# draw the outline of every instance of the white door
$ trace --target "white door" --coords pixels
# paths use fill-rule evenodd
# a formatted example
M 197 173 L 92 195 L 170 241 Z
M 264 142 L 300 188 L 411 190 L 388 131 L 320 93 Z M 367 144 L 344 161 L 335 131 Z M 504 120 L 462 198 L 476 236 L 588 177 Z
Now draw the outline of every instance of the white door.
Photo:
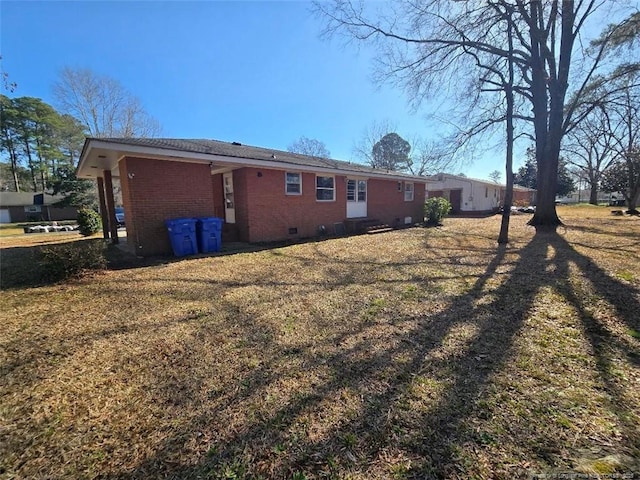
M 367 181 L 358 179 L 347 179 L 347 218 L 352 218 L 367 217 Z
M 224 200 L 225 204 L 225 219 L 226 223 L 235 223 L 235 202 L 233 188 L 233 176 L 232 172 L 223 173 Z

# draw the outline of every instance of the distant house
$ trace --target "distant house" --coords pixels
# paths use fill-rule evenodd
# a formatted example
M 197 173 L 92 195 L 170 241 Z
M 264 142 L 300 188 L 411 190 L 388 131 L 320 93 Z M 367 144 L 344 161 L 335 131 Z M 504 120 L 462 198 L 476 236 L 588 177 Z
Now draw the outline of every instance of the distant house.
M 104 234 L 118 241 L 114 232 L 115 204 L 112 185 L 114 177 L 119 177 L 126 220 L 127 242 L 140 255 L 168 254 L 171 250 L 165 220 L 182 217 L 214 216 L 224 219 L 223 241 L 264 242 L 313 237 L 319 234 L 355 230 L 359 224 L 378 223 L 395 227 L 422 221 L 427 179 L 352 163 L 214 140 L 162 139 L 106 139 L 88 138 L 85 142 L 78 169 L 78 177 L 96 179 L 103 212 L 113 212 L 103 217 L 109 228 Z
M 75 219 L 77 216 L 77 209 L 73 207 L 59 207 L 54 204 L 60 201 L 65 197 L 59 195 L 55 196 L 42 192 L 0 192 L 0 223 L 10 223 L 34 221 L 54 221 Z
M 590 196 L 590 189 L 580 189 L 562 197 L 556 197 L 556 203 L 566 204 L 583 203 L 589 202 Z M 620 192 L 606 193 L 598 190 L 597 199 L 598 204 L 618 204 L 622 206 L 625 204 L 624 195 Z
M 431 177 L 426 185 L 427 193 L 427 198 L 438 197 L 445 197 L 452 203 L 452 213 L 488 213 L 497 211 L 503 205 L 506 186 L 491 181 L 476 179 L 444 173 L 440 173 Z M 513 197 L 513 204 L 526 205 L 534 205 L 536 190 L 519 186 L 514 186 Z

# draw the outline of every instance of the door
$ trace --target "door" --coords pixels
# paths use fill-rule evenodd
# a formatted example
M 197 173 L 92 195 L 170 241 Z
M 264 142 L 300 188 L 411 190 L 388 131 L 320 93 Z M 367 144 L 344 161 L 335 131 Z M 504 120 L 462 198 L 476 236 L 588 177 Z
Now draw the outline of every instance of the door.
M 451 204 L 451 213 L 459 213 L 461 212 L 461 208 L 462 190 L 451 190 L 449 199 Z
M 347 179 L 347 218 L 352 218 L 367 217 L 367 181 L 358 179 Z
M 223 173 L 224 205 L 225 203 L 225 219 L 226 223 L 235 223 L 235 203 L 233 187 L 233 172 Z

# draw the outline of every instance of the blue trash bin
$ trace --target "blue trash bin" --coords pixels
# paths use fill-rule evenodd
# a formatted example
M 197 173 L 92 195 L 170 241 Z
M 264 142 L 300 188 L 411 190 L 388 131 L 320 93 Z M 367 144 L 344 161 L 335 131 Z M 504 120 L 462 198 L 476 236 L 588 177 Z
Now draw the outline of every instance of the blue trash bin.
M 215 217 L 203 217 L 197 219 L 196 229 L 198 245 L 200 253 L 219 252 L 221 249 L 221 239 L 223 219 Z
M 178 218 L 174 219 L 170 219 L 165 221 L 169 235 L 173 252 L 175 256 L 179 257 L 198 253 L 198 249 L 196 235 L 196 219 L 192 218 Z

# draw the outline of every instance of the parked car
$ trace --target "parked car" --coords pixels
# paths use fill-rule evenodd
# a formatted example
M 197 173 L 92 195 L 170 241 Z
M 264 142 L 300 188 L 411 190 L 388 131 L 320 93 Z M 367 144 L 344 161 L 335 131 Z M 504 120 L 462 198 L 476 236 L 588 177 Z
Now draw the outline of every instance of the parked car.
M 115 214 L 118 228 L 119 227 L 124 227 L 125 225 L 125 217 L 124 208 L 122 207 L 116 207 L 115 210 Z

